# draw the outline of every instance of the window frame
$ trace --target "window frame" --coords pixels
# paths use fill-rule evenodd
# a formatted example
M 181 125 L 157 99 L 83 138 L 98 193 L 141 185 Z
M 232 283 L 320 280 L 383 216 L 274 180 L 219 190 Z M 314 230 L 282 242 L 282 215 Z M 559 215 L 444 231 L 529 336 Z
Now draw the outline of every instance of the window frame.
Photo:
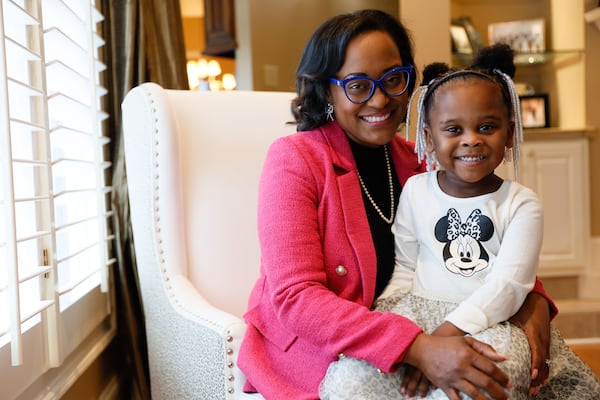
M 0 125 L 7 134 L 0 134 L 0 188 L 6 192 L 0 200 L 0 244 L 7 261 L 6 274 L 4 287 L 0 279 L 0 295 L 22 299 L 28 295 L 20 282 L 31 279 L 39 286 L 39 321 L 27 330 L 22 329 L 28 317 L 23 315 L 22 300 L 10 302 L 10 341 L 0 345 L 0 385 L 5 397 L 19 399 L 42 398 L 60 398 L 83 371 L 104 351 L 116 334 L 115 302 L 111 270 L 116 261 L 110 254 L 113 235 L 111 231 L 110 186 L 106 185 L 110 164 L 105 157 L 109 140 L 103 133 L 107 115 L 102 109 L 102 97 L 108 92 L 102 86 L 104 66 L 99 50 L 104 44 L 101 35 L 103 19 L 94 1 L 68 0 L 0 0 L 0 74 L 4 79 L 0 89 Z M 70 68 L 70 62 L 65 62 L 69 73 L 76 72 L 89 84 L 89 103 L 62 93 L 62 81 L 59 90 L 52 92 L 52 75 L 60 62 L 47 57 L 47 45 L 63 21 L 48 22 L 47 17 L 56 9 L 66 10 L 71 18 L 79 18 L 84 27 L 85 38 L 63 32 L 63 36 L 72 39 L 75 45 L 85 49 L 84 69 Z M 81 110 L 89 110 L 89 131 L 84 128 L 78 133 L 86 132 L 93 148 L 90 160 L 56 156 L 53 152 L 52 135 L 58 135 L 53 119 L 66 103 L 82 105 Z M 10 111 L 14 102 L 15 87 L 30 93 L 27 113 L 31 119 L 23 122 L 31 131 L 32 157 L 19 159 L 12 154 L 11 128 L 20 123 Z M 95 214 L 57 226 L 55 201 L 61 197 L 86 191 L 97 200 Z M 94 178 L 94 185 L 86 189 L 56 190 L 56 176 L 53 172 L 61 162 L 80 166 L 89 162 Z M 59 257 L 56 238 L 73 227 L 87 221 L 99 231 L 89 249 L 70 249 L 66 256 Z M 95 252 L 93 259 L 99 266 L 66 283 L 59 279 L 59 269 L 86 251 Z M 18 232 L 19 222 L 15 212 L 19 204 L 33 203 L 36 231 L 29 239 Z M 30 166 L 34 183 L 25 182 L 35 188 L 32 197 L 19 197 L 14 188 L 19 184 L 14 166 Z M 19 264 L 19 245 L 26 240 L 37 241 L 37 263 L 25 272 Z M 32 57 L 27 63 L 29 70 L 27 79 L 20 79 L 7 62 L 12 47 Z M 81 287 L 80 282 L 92 282 L 69 307 L 61 307 L 70 292 Z M 11 36 L 17 23 L 26 26 L 22 43 Z M 88 266 L 79 260 L 75 272 Z M 65 31 L 75 26 L 64 21 Z M 74 174 L 77 169 L 73 168 L 65 175 Z M 76 143 L 67 143 L 66 147 L 75 147 Z

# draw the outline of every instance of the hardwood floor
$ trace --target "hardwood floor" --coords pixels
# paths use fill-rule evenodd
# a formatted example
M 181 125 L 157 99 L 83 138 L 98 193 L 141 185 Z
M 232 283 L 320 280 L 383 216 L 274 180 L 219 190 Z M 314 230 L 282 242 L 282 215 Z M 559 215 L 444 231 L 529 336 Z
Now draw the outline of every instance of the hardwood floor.
M 595 343 L 568 343 L 574 352 L 587 363 L 600 379 L 600 339 Z

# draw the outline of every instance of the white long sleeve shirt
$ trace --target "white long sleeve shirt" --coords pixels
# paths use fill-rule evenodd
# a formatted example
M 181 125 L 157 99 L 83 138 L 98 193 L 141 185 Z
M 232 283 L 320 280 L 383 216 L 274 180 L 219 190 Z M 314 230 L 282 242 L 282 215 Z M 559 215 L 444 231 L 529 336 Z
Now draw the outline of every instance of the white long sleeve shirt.
M 444 193 L 438 185 L 436 171 L 414 176 L 407 181 L 402 192 L 395 221 L 392 227 L 395 237 L 395 270 L 388 286 L 381 297 L 386 297 L 398 288 L 428 298 L 458 302 L 459 306 L 445 319 L 467 333 L 474 334 L 496 323 L 506 320 L 517 312 L 534 285 L 542 241 L 543 219 L 541 205 L 536 195 L 532 190 L 517 183 L 505 180 L 496 192 L 469 198 L 455 198 Z

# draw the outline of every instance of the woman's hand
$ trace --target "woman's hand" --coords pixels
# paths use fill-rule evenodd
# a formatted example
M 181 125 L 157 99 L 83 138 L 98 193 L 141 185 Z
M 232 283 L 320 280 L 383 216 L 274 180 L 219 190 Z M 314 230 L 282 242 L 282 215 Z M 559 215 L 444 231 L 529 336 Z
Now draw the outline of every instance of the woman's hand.
M 550 325 L 549 306 L 547 300 L 538 293 L 530 292 L 520 310 L 509 321 L 523 330 L 527 338 L 531 351 L 531 382 L 529 392 L 529 396 L 535 396 L 539 391 L 542 385 L 547 383 L 549 372 L 549 366 L 545 362 L 549 358 L 550 338 Z
M 504 389 L 511 387 L 508 377 L 494 362 L 505 361 L 505 357 L 498 353 L 490 346 L 472 338 L 463 336 L 441 337 L 424 334 L 420 334 L 409 348 L 402 362 L 412 365 L 422 371 L 430 382 L 437 387 L 441 388 L 451 400 L 460 400 L 459 393 L 464 393 L 474 400 L 486 400 L 483 390 L 494 400 L 506 400 L 507 396 Z

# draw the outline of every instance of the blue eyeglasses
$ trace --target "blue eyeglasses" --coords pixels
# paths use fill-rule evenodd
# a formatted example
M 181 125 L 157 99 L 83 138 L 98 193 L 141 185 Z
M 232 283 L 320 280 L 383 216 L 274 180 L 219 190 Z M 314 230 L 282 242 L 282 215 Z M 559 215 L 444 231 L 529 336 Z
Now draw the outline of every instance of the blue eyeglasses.
M 394 97 L 402 95 L 408 89 L 411 77 L 414 69 L 412 65 L 397 67 L 387 72 L 378 79 L 374 79 L 364 76 L 355 76 L 340 80 L 333 78 L 329 78 L 329 81 L 343 88 L 345 94 L 349 101 L 356 104 L 361 104 L 370 100 L 374 93 L 376 85 L 388 96 Z

